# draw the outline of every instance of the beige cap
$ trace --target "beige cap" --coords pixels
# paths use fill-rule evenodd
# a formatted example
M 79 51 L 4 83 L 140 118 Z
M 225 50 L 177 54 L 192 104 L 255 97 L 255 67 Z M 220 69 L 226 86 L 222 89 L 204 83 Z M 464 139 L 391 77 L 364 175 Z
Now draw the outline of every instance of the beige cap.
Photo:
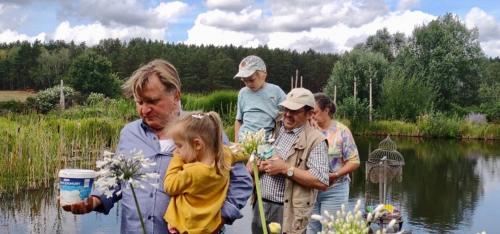
M 266 66 L 263 60 L 259 57 L 254 55 L 251 55 L 246 57 L 241 61 L 239 65 L 239 69 L 238 73 L 233 77 L 236 78 L 244 78 L 249 77 L 258 70 L 266 72 Z
M 279 105 L 291 110 L 297 110 L 305 106 L 309 106 L 313 108 L 314 108 L 315 104 L 315 101 L 314 96 L 310 90 L 303 88 L 295 88 L 290 91 L 287 95 L 285 101 L 281 102 Z

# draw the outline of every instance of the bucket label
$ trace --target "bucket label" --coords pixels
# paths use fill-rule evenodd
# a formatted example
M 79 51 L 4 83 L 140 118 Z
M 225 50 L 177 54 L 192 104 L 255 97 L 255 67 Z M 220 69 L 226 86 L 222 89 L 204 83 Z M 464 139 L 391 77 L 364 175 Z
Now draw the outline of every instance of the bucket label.
M 73 204 L 84 200 L 88 198 L 91 192 L 94 179 L 90 178 L 60 178 L 60 201 L 62 205 Z

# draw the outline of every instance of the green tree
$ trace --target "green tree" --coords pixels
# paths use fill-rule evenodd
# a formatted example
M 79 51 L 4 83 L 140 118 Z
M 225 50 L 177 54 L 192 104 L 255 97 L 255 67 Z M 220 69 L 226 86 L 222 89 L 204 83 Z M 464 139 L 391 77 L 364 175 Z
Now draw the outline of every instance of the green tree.
M 400 53 L 395 61 L 398 67 L 404 71 L 405 77 L 414 77 L 417 79 L 425 81 L 437 88 L 438 96 L 436 103 L 439 110 L 446 111 L 450 110 L 453 103 L 463 106 L 473 105 L 478 103 L 478 91 L 482 73 L 483 65 L 482 60 L 484 56 L 479 44 L 477 29 L 468 30 L 465 26 L 455 15 L 449 13 L 425 25 L 416 27 L 407 47 Z
M 414 77 L 405 78 L 401 71 L 395 67 L 382 82 L 381 105 L 377 112 L 378 116 L 388 119 L 398 119 L 415 121 L 418 116 L 424 113 L 428 113 L 432 112 L 433 106 L 433 101 L 435 100 L 436 92 L 431 86 L 426 84 L 425 82 Z
M 355 46 L 355 48 L 360 49 L 364 51 L 371 52 L 378 52 L 384 55 L 384 56 L 388 61 L 392 62 L 406 44 L 407 40 L 403 33 L 396 33 L 391 35 L 386 28 L 382 28 L 384 29 L 377 30 L 376 34 L 368 37 L 364 43 L 361 43 Z
M 375 106 L 379 103 L 380 87 L 381 82 L 387 71 L 389 64 L 382 54 L 378 53 L 366 52 L 356 49 L 355 49 L 348 53 L 344 54 L 340 60 L 335 64 L 330 77 L 324 90 L 328 96 L 333 97 L 335 88 L 336 87 L 337 102 L 342 102 L 343 99 L 354 95 L 354 82 L 356 79 L 356 98 L 363 100 L 369 100 L 369 80 L 372 79 L 372 94 L 374 106 Z
M 111 72 L 111 62 L 104 57 L 92 52 L 88 52 L 79 56 L 74 60 L 69 69 L 69 73 L 68 82 L 71 86 L 85 95 L 87 95 L 93 92 L 105 94 L 106 96 L 113 97 L 119 95 L 120 83 L 117 76 Z

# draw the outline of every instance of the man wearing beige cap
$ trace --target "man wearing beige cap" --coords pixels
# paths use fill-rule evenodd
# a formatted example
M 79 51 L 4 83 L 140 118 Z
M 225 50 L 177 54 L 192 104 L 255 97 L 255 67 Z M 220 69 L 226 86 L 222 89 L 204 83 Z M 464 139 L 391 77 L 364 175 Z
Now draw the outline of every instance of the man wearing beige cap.
M 246 132 L 256 132 L 261 129 L 265 130 L 267 135 L 270 135 L 275 125 L 275 120 L 279 113 L 278 104 L 285 99 L 285 94 L 279 86 L 266 82 L 267 75 L 265 63 L 259 56 L 251 55 L 244 58 L 240 63 L 238 72 L 233 78 L 240 78 L 245 85 L 240 91 L 238 95 L 237 110 L 235 125 L 235 142 L 241 141 L 241 135 Z
M 304 233 L 308 224 L 315 201 L 318 190 L 326 190 L 329 184 L 328 173 L 328 166 L 327 143 L 320 131 L 310 125 L 308 120 L 313 114 L 313 109 L 315 105 L 314 95 L 309 90 L 302 88 L 295 88 L 287 95 L 285 100 L 279 104 L 282 108 L 283 114 L 278 121 L 273 134 L 275 138 L 275 154 L 271 159 L 259 162 L 259 170 L 262 174 L 261 177 L 262 195 L 267 222 L 266 227 L 271 222 L 281 223 L 283 233 L 292 234 Z M 261 233 L 262 229 L 257 206 L 255 206 L 252 224 L 252 233 Z

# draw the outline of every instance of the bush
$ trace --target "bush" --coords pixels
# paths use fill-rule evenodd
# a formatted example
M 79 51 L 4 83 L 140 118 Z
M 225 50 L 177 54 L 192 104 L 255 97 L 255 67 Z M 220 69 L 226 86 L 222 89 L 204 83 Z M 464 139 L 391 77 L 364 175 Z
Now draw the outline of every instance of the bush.
M 90 93 L 86 100 L 86 105 L 92 106 L 96 106 L 96 105 L 104 103 L 104 102 L 106 99 L 105 95 L 101 93 L 97 93 L 91 92 L 93 93 Z
M 27 105 L 32 109 L 44 114 L 54 109 L 58 106 L 60 99 L 60 87 L 55 85 L 54 87 L 46 89 L 42 91 L 38 92 L 36 96 L 27 98 Z M 65 98 L 65 107 L 69 107 L 78 102 L 76 101 L 80 98 L 80 94 L 70 87 L 64 85 L 63 90 Z
M 460 137 L 461 120 L 457 117 L 446 117 L 443 113 L 434 114 L 419 116 L 417 120 L 417 125 L 420 132 L 423 136 L 436 137 L 443 137 L 456 138 Z
M 0 114 L 10 112 L 18 113 L 27 112 L 28 110 L 27 105 L 23 102 L 11 100 L 9 101 L 0 102 Z
M 377 115 L 385 119 L 393 119 L 415 121 L 417 116 L 427 113 L 431 113 L 433 108 L 433 103 L 436 96 L 436 91 L 430 86 L 415 78 L 407 78 L 403 77 L 402 73 L 397 71 L 392 71 L 390 76 L 383 80 L 382 84 L 381 105 L 377 111 Z
M 367 104 L 366 100 L 360 100 L 359 98 L 349 97 L 348 97 L 343 99 L 342 104 L 338 105 L 337 112 L 340 117 L 349 119 L 353 122 L 353 126 L 357 122 L 368 120 L 369 110 L 368 104 Z

